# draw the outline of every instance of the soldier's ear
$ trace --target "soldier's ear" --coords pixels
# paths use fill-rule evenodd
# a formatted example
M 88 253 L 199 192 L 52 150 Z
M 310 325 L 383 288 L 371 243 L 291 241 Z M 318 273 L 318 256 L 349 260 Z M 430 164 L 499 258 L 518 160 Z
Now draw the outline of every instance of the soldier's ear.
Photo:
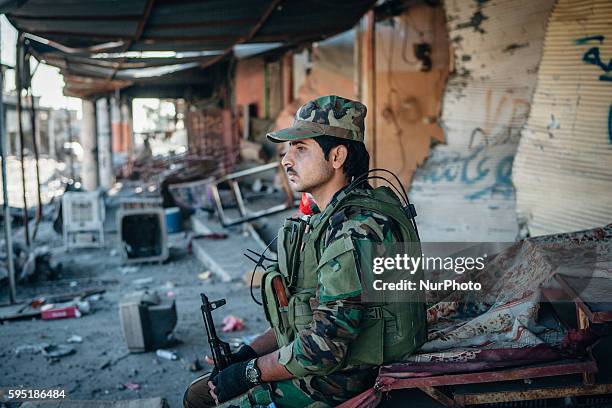
M 330 159 L 332 165 L 334 169 L 338 169 L 342 168 L 348 156 L 348 148 L 344 145 L 338 145 L 331 150 Z

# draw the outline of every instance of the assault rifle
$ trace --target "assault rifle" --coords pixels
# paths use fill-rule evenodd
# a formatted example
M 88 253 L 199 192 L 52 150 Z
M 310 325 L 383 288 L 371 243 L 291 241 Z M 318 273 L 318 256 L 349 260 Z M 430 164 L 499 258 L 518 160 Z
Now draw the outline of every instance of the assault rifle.
M 215 326 L 212 317 L 212 311 L 222 306 L 227 302 L 224 298 L 216 301 L 210 302 L 205 294 L 201 293 L 202 304 L 201 308 L 212 356 L 216 368 L 219 372 L 231 364 L 232 356 L 230 345 L 226 342 L 220 340 L 216 333 Z

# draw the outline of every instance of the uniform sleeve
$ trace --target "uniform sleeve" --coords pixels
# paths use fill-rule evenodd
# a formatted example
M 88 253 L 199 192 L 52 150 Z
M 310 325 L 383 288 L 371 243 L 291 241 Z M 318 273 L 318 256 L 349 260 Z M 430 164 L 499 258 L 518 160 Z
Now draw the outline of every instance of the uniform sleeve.
M 359 335 L 364 309 L 360 301 L 361 289 L 359 265 L 359 246 L 355 244 L 357 239 L 365 239 L 381 242 L 385 240 L 387 219 L 370 213 L 359 213 L 327 231 L 325 243 L 317 269 L 318 283 L 316 297 L 313 305 L 313 320 L 309 327 L 300 331 L 293 342 L 280 349 L 279 361 L 296 377 L 302 377 L 308 375 L 325 375 L 342 368 L 350 345 Z

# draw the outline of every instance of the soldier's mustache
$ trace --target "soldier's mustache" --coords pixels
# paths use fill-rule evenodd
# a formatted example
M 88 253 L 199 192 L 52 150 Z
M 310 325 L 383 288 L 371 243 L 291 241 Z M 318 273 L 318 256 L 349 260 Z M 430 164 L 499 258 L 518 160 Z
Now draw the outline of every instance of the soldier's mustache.
M 288 175 L 297 175 L 297 171 L 296 173 L 292 167 L 290 167 L 286 169 L 287 176 Z

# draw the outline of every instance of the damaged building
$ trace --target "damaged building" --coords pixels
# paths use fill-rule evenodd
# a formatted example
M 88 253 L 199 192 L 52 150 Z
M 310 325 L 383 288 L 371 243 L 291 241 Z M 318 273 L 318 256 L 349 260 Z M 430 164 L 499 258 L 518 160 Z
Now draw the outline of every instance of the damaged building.
M 398 406 L 406 396 L 425 406 L 507 406 L 537 402 L 547 406 L 603 406 L 612 404 L 612 377 L 609 352 L 612 292 L 612 7 L 610 0 L 430 0 L 237 1 L 107 0 L 94 1 L 0 0 L 0 10 L 17 33 L 15 67 L 16 89 L 2 105 L 3 180 L 9 179 L 4 208 L 5 239 L 0 274 L 0 331 L 13 330 L 0 350 L 0 404 L 13 407 L 1 389 L 21 385 L 63 388 L 85 407 L 99 400 L 142 400 L 142 407 L 182 406 L 182 393 L 195 374 L 210 368 L 202 356 L 210 352 L 203 327 L 200 292 L 228 301 L 214 316 L 234 349 L 266 329 L 265 313 L 248 303 L 258 299 L 265 261 L 275 258 L 277 232 L 287 217 L 309 213 L 312 198 L 292 191 L 281 161 L 284 147 L 268 141 L 267 133 L 292 126 L 298 107 L 322 95 L 337 95 L 366 104 L 365 141 L 372 168 L 393 171 L 414 206 L 422 244 L 456 243 L 486 246 L 490 258 L 480 278 L 486 291 L 466 300 L 450 292 L 428 297 L 428 339 L 416 355 L 379 368 L 376 386 L 343 403 L 345 407 Z M 60 112 L 35 103 L 31 86 L 34 63 L 56 67 L 63 78 L 63 94 L 81 100 L 81 110 Z M 60 317 L 79 340 L 68 341 L 58 325 L 45 337 L 39 324 L 54 325 Z M 26 378 L 24 359 L 47 366 L 46 376 Z M 57 406 L 25 401 L 24 408 Z M 84 379 L 99 375 L 99 386 Z M 39 115 L 30 124 L 29 108 Z M 389 181 L 370 180 L 374 188 Z

